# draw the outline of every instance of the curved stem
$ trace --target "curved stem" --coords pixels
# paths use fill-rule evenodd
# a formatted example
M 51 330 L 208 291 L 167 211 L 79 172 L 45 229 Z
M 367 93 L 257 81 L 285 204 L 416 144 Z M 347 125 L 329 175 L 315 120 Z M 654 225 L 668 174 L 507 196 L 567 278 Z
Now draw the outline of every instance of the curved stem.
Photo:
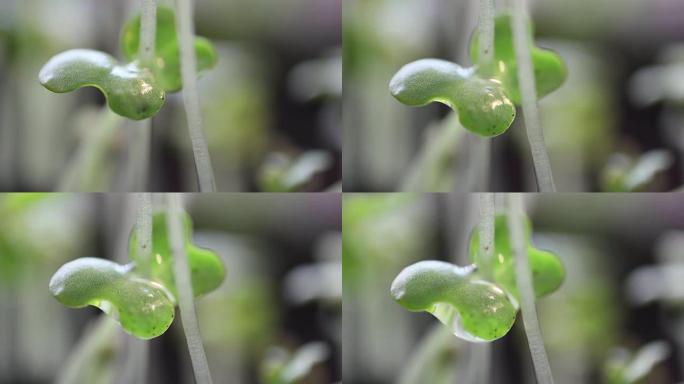
M 535 295 L 526 247 L 522 202 L 522 194 L 509 194 L 507 198 L 508 206 L 508 225 L 515 258 L 517 287 L 520 295 L 520 306 L 525 330 L 538 383 L 543 384 L 553 384 L 553 379 L 547 354 L 544 345 L 535 306 Z
M 168 209 L 167 214 L 167 226 L 171 241 L 171 247 L 174 260 L 174 273 L 177 292 L 177 297 L 182 325 L 185 334 L 192 363 L 196 384 L 210 384 L 212 381 L 205 353 L 203 347 L 197 318 L 195 310 L 191 277 L 188 264 L 183 228 L 181 195 L 177 194 L 167 194 Z
M 214 192 L 216 188 L 214 175 L 206 139 L 202 125 L 199 96 L 197 87 L 196 70 L 197 65 L 194 47 L 194 29 L 192 0 L 177 0 L 177 13 L 176 13 L 179 36 L 181 59 L 181 69 L 183 88 L 183 97 L 187 121 L 199 184 L 200 192 Z
M 546 149 L 543 131 L 541 126 L 537 102 L 536 81 L 534 74 L 529 43 L 525 0 L 512 0 L 513 10 L 513 34 L 514 46 L 518 68 L 518 77 L 522 101 L 523 114 L 534 165 L 539 192 L 555 192 L 555 187 L 550 162 Z

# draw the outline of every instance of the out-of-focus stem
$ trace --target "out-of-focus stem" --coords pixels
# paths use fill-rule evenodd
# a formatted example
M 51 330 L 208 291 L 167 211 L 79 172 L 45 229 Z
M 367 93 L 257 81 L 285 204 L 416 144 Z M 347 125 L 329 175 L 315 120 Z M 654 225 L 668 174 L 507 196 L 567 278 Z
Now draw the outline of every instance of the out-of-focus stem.
M 150 270 L 151 254 L 152 232 L 152 201 L 151 194 L 147 193 L 136 194 L 136 199 L 138 204 L 136 218 L 136 230 L 137 248 L 138 260 L 142 260 L 136 267 L 140 274 L 145 277 L 149 276 Z
M 194 29 L 192 0 L 177 0 L 177 10 L 176 14 L 179 36 L 181 59 L 181 69 L 183 88 L 183 97 L 187 121 L 194 157 L 200 192 L 212 192 L 216 190 L 214 174 L 205 135 L 203 130 L 200 107 L 199 94 L 197 87 L 196 69 L 197 65 L 194 46 Z
M 508 223 L 515 259 L 517 287 L 520 295 L 520 306 L 525 330 L 538 383 L 543 384 L 553 384 L 553 379 L 547 354 L 544 346 L 535 305 L 535 294 L 530 270 L 525 235 L 525 229 L 522 202 L 522 196 L 518 194 L 509 194 L 507 198 L 508 206 Z
M 124 118 L 112 112 L 105 106 L 101 112 L 97 126 L 85 132 L 85 136 L 80 143 L 75 154 L 67 166 L 67 169 L 59 181 L 56 190 L 60 192 L 96 192 L 99 188 L 96 182 L 97 176 L 100 174 L 104 156 L 118 128 L 123 121 Z
M 195 378 L 197 384 L 211 384 L 212 382 L 208 364 L 202 342 L 194 304 L 194 300 L 191 277 L 188 264 L 183 227 L 181 194 L 167 194 L 167 226 L 171 241 L 171 247 L 174 260 L 174 273 L 177 292 L 177 297 L 182 325 L 186 338 Z
M 513 11 L 513 23 L 512 27 L 515 53 L 518 66 L 518 77 L 522 103 L 523 114 L 534 165 L 539 192 L 554 192 L 555 188 L 550 161 L 547 152 L 537 104 L 536 81 L 533 68 L 529 43 L 527 21 L 527 14 L 524 0 L 511 0 Z
M 154 60 L 155 54 L 156 32 L 156 26 L 157 0 L 141 0 L 141 13 L 140 40 L 138 55 L 140 60 L 144 63 L 150 63 Z
M 494 45 L 495 25 L 494 21 L 495 15 L 495 11 L 494 0 L 479 0 L 480 8 L 478 31 L 479 35 L 479 49 L 478 64 L 482 67 L 489 65 L 493 61 L 494 55 Z

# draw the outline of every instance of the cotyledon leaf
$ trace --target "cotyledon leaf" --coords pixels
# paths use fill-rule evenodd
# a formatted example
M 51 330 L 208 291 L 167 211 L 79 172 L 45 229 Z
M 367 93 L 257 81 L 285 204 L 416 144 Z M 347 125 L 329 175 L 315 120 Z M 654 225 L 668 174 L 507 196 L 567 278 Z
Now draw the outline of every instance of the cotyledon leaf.
M 487 78 L 491 77 L 500 81 L 515 104 L 520 105 L 521 99 L 518 79 L 516 55 L 513 42 L 512 23 L 512 17 L 508 14 L 503 14 L 496 17 L 495 28 L 494 59 L 490 67 L 477 69 L 480 75 Z M 567 77 L 567 69 L 561 57 L 555 52 L 534 46 L 534 40 L 532 23 L 529 21 L 529 42 L 536 82 L 537 93 L 540 98 L 558 89 L 565 81 Z M 479 33 L 473 33 L 470 49 L 472 61 L 476 63 L 479 58 Z
M 148 339 L 156 337 L 164 333 L 173 321 L 175 314 L 175 305 L 168 291 L 157 283 L 138 277 L 131 273 L 129 266 L 123 266 L 108 260 L 96 258 L 80 258 L 62 265 L 49 281 L 49 290 L 59 302 L 68 307 L 79 308 L 91 305 L 96 307 L 118 320 L 124 330 L 140 339 Z
M 177 35 L 175 15 L 174 11 L 166 7 L 158 7 L 157 12 L 157 19 L 155 49 L 155 60 L 151 67 L 162 88 L 168 92 L 175 92 L 182 88 L 179 44 Z M 124 25 L 121 38 L 122 51 L 129 60 L 134 60 L 138 53 L 140 38 L 140 15 L 138 15 Z M 219 59 L 213 45 L 208 39 L 201 37 L 195 37 L 194 45 L 197 62 L 197 71 L 201 72 L 213 68 Z
M 431 313 L 451 330 L 455 335 L 468 341 L 479 342 L 491 341 L 502 337 L 510 330 L 515 320 L 517 311 L 506 293 L 498 286 L 482 279 L 477 275 L 474 266 L 460 267 L 442 261 L 421 261 L 403 269 L 391 284 L 391 294 L 396 301 L 409 311 L 425 311 Z
M 105 96 L 110 109 L 115 113 L 134 120 L 141 120 L 154 116 L 163 106 L 166 94 L 149 71 L 140 67 L 137 62 L 121 65 L 112 56 L 98 51 L 82 49 L 75 49 L 63 52 L 54 56 L 44 65 L 39 74 L 39 81 L 44 87 L 53 92 L 60 93 L 70 92 L 83 87 L 90 86 L 98 88 Z
M 483 78 L 478 75 L 474 68 L 463 68 L 455 63 L 436 59 L 423 59 L 406 65 L 395 74 L 390 83 L 390 91 L 395 98 L 406 105 L 415 106 L 423 106 L 433 102 L 443 103 L 458 112 L 460 123 L 467 129 L 476 134 L 486 137 L 492 137 L 504 133 L 510 126 L 516 115 L 515 107 L 504 89 L 498 81 Z
M 559 258 L 554 253 L 536 248 L 531 242 L 531 222 L 526 218 L 526 226 L 525 231 L 528 243 L 527 249 L 536 297 L 541 297 L 556 291 L 564 281 L 565 275 L 565 269 Z M 515 260 L 511 243 L 510 235 L 505 214 L 498 214 L 495 219 L 495 229 L 493 270 L 494 281 L 517 299 L 519 298 L 515 274 Z M 471 260 L 475 265 L 479 265 L 479 231 L 476 226 L 471 233 L 469 253 Z
M 225 277 L 225 268 L 219 256 L 213 251 L 195 246 L 191 243 L 192 225 L 191 217 L 187 213 L 183 215 L 185 244 L 191 276 L 194 296 L 199 296 L 215 290 L 223 281 Z M 153 215 L 153 233 L 150 265 L 150 278 L 158 282 L 171 291 L 173 295 L 177 298 L 173 268 L 174 261 L 171 249 L 171 244 L 167 228 L 166 213 L 160 212 Z M 137 264 L 145 262 L 138 253 L 138 248 L 135 228 L 132 228 L 129 244 L 129 257 Z

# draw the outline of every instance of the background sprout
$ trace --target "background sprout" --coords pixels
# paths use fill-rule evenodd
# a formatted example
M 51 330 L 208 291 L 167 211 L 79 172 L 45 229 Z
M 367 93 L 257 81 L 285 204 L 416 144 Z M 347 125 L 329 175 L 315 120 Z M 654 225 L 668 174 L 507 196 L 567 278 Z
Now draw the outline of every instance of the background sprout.
M 424 59 L 406 65 L 395 74 L 390 83 L 390 91 L 395 98 L 404 104 L 412 106 L 423 106 L 433 102 L 443 103 L 458 112 L 461 124 L 467 129 L 476 134 L 486 137 L 493 137 L 501 134 L 509 128 L 516 115 L 515 108 L 504 89 L 498 81 L 481 78 L 476 72 L 475 68 L 463 68 L 456 64 L 447 61 L 434 59 Z
M 281 347 L 273 347 L 268 350 L 266 358 L 262 364 L 261 371 L 262 380 L 264 384 L 294 384 L 302 382 L 312 371 L 316 365 L 321 363 L 328 359 L 330 355 L 330 350 L 327 345 L 321 342 L 311 342 L 300 347 L 295 352 L 291 352 Z
M 675 162 L 674 156 L 667 150 L 653 150 L 636 157 L 623 153 L 615 153 L 609 158 L 608 163 L 602 172 L 602 189 L 607 192 L 640 192 L 647 191 L 652 188 L 660 176 L 671 168 Z
M 191 243 L 192 221 L 189 215 L 183 211 L 182 216 L 184 227 L 184 239 L 185 249 L 187 253 L 192 282 L 193 294 L 196 297 L 215 290 L 223 281 L 225 277 L 225 268 L 219 256 L 213 251 L 195 246 Z M 160 212 L 153 215 L 152 224 L 151 264 L 149 267 L 150 277 L 164 286 L 177 298 L 177 294 L 173 270 L 173 257 L 171 247 L 171 241 L 166 223 L 166 212 Z M 129 247 L 129 256 L 136 264 L 143 261 L 138 254 L 137 235 L 135 227 L 131 232 Z
M 643 346 L 635 352 L 631 352 L 625 348 L 616 348 L 613 352 L 612 356 L 606 362 L 603 368 L 603 375 L 604 383 L 609 384 L 635 384 L 644 382 L 656 366 L 666 360 L 672 353 L 670 346 L 664 341 L 654 341 Z
M 295 157 L 289 155 L 285 153 L 279 152 L 274 153 L 267 157 L 259 173 L 259 182 L 261 190 L 267 192 L 292 192 L 304 189 L 315 181 L 315 177 L 330 169 L 333 163 L 333 159 L 331 155 L 324 151 L 315 150 L 305 152 Z
M 182 88 L 179 45 L 174 11 L 166 7 L 158 7 L 157 12 L 156 37 L 154 58 L 151 64 L 151 69 L 162 89 L 168 92 L 176 92 Z M 122 50 L 127 59 L 134 60 L 138 54 L 140 43 L 141 16 L 138 15 L 124 25 L 121 38 L 121 44 Z M 208 39 L 201 37 L 194 37 L 194 47 L 197 60 L 197 72 L 199 73 L 215 67 L 218 61 L 217 53 L 213 45 Z
M 536 297 L 541 297 L 549 294 L 557 290 L 563 282 L 565 275 L 565 270 L 559 258 L 551 252 L 535 248 L 531 242 L 531 224 L 529 219 L 525 217 L 525 233 L 528 242 L 527 249 Z M 494 255 L 492 268 L 494 281 L 519 300 L 519 296 L 516 283 L 515 266 L 510 231 L 508 227 L 506 214 L 498 214 L 495 219 Z M 479 245 L 479 233 L 478 228 L 474 228 L 471 233 L 469 253 L 472 261 L 477 266 L 480 262 L 478 253 Z
M 481 279 L 477 274 L 474 266 L 466 267 L 459 267 L 449 263 L 438 261 L 422 261 L 403 269 L 391 284 L 391 294 L 396 301 L 409 311 L 425 311 L 432 314 L 451 330 L 453 334 L 468 341 L 477 342 L 491 341 L 502 337 L 508 332 L 514 323 L 517 311 L 506 293 L 496 285 Z
M 479 67 L 477 73 L 486 78 L 490 77 L 500 81 L 512 101 L 518 106 L 522 103 L 517 71 L 517 62 L 513 42 L 512 25 L 512 18 L 510 14 L 503 14 L 496 17 L 495 27 L 494 59 L 488 68 Z M 563 84 L 567 77 L 567 69 L 561 57 L 553 51 L 539 48 L 534 45 L 533 24 L 528 20 L 529 40 L 536 83 L 537 97 L 541 98 L 556 90 Z M 473 34 L 470 50 L 473 63 L 479 61 L 479 34 Z
M 96 258 L 81 258 L 65 264 L 54 274 L 49 283 L 50 291 L 60 303 L 71 308 L 80 308 L 90 305 L 97 307 L 117 320 L 125 331 L 141 339 L 148 339 L 156 337 L 164 333 L 172 323 L 175 315 L 175 305 L 168 292 L 162 285 L 137 277 L 131 273 L 130 266 L 123 266 L 108 260 Z
M 40 83 L 50 91 L 58 93 L 70 92 L 82 87 L 93 86 L 103 93 L 111 110 L 118 114 L 134 120 L 140 120 L 148 118 L 156 114 L 164 104 L 165 94 L 153 75 L 145 69 L 140 67 L 139 62 L 121 65 L 111 56 L 105 53 L 92 50 L 76 49 L 63 52 L 53 57 L 44 65 L 39 74 Z

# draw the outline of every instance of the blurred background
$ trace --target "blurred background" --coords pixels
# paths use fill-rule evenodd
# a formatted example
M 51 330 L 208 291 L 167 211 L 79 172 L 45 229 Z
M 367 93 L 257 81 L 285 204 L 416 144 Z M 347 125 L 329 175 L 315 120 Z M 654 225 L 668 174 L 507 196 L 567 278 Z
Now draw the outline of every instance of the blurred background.
M 210 195 L 185 195 L 186 208 L 194 222 L 194 244 L 217 251 L 226 265 L 227 276 L 220 288 L 195 300 L 203 341 L 215 383 L 305 384 L 341 382 L 341 238 L 340 197 L 333 194 L 262 195 L 214 194 Z M 127 263 L 127 241 L 135 216 L 135 197 L 126 195 L 0 194 L 0 211 L 3 217 L 0 234 L 0 384 L 55 383 L 73 369 L 79 352 L 85 348 L 87 357 L 75 383 L 131 383 L 138 362 L 131 349 L 138 341 L 117 327 L 114 334 L 91 338 L 89 348 L 81 345 L 103 315 L 97 308 L 70 309 L 63 306 L 48 291 L 49 278 L 65 262 L 81 257 L 101 257 Z M 149 341 L 148 383 L 194 383 L 185 337 L 178 316 L 167 333 Z M 163 209 L 162 200 L 154 203 Z M 273 372 L 288 372 L 280 376 Z
M 195 2 L 196 34 L 211 39 L 219 52 L 219 63 L 216 68 L 203 74 L 199 82 L 203 120 L 219 191 L 316 191 L 336 188 L 341 178 L 341 0 L 253 0 L 248 2 L 233 0 L 201 0 Z M 37 78 L 40 68 L 54 55 L 67 49 L 82 48 L 101 50 L 121 59 L 119 37 L 123 24 L 139 11 L 139 0 L 115 1 L 76 0 L 0 0 L 0 190 L 11 191 L 196 191 L 196 179 L 187 127 L 180 93 L 170 94 L 163 109 L 153 119 L 151 146 L 150 180 L 142 186 L 135 184 L 136 160 L 135 144 L 139 139 L 139 122 L 125 121 L 115 129 L 107 128 L 107 119 L 103 117 L 104 98 L 96 89 L 88 88 L 65 94 L 54 94 L 43 88 Z M 160 0 L 159 5 L 173 5 L 171 0 Z
M 526 210 L 533 223 L 533 243 L 539 248 L 552 251 L 560 257 L 566 268 L 566 279 L 559 290 L 537 301 L 540 325 L 556 383 L 593 383 L 614 384 L 643 383 L 670 384 L 684 380 L 684 218 L 684 196 L 677 194 L 546 194 L 526 196 Z M 409 313 L 390 296 L 390 284 L 403 268 L 420 260 L 439 259 L 463 266 L 468 265 L 466 244 L 471 230 L 478 222 L 477 195 L 347 194 L 343 200 L 343 341 L 343 376 L 346 384 L 423 383 L 535 383 L 529 351 L 520 316 L 508 335 L 492 343 L 491 381 L 467 380 L 483 363 L 476 346 L 455 337 L 429 313 Z M 504 212 L 498 200 L 497 212 Z
M 528 0 L 539 46 L 557 51 L 564 58 L 569 70 L 569 78 L 559 90 L 540 100 L 541 117 L 558 191 L 663 191 L 677 189 L 684 184 L 682 162 L 684 143 L 684 1 L 674 0 Z M 463 129 L 449 131 L 453 117 L 443 105 L 414 108 L 402 105 L 390 95 L 388 85 L 391 78 L 404 64 L 425 57 L 446 59 L 467 67 L 471 65 L 467 44 L 478 20 L 478 2 L 446 0 L 349 0 L 344 2 L 343 19 L 344 58 L 344 191 L 468 191 L 475 137 Z M 515 123 L 507 134 L 493 139 L 492 191 L 536 191 L 524 126 Z

